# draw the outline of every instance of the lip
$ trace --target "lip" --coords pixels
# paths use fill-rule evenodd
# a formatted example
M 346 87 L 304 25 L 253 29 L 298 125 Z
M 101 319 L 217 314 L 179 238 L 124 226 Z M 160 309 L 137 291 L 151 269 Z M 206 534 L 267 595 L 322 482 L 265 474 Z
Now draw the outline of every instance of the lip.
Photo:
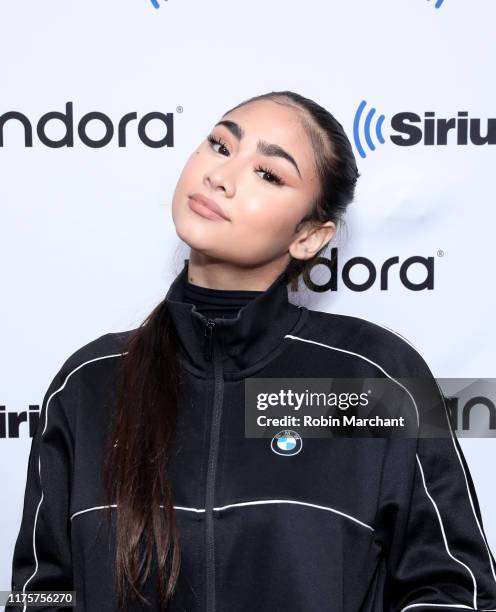
M 194 193 L 189 196 L 189 205 L 194 211 L 201 215 L 211 219 L 221 219 L 229 221 L 231 220 L 224 212 L 217 203 L 203 195 L 198 193 Z

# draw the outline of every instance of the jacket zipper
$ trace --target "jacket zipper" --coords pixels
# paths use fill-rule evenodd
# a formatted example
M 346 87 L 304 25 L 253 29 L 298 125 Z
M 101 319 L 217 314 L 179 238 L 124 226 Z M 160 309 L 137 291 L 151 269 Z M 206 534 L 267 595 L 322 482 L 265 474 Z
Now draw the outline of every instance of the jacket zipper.
M 213 361 L 214 371 L 214 394 L 211 425 L 206 490 L 205 514 L 206 520 L 206 545 L 207 601 L 206 612 L 215 612 L 216 608 L 215 573 L 214 513 L 213 514 L 216 471 L 218 454 L 221 418 L 224 388 L 223 374 L 220 355 L 214 348 L 214 339 L 215 321 L 207 318 L 205 326 L 205 343 L 204 354 L 207 361 Z
M 211 361 L 212 359 L 213 332 L 215 325 L 215 321 L 212 319 L 207 319 L 205 325 L 205 331 L 204 352 L 204 356 L 207 361 Z

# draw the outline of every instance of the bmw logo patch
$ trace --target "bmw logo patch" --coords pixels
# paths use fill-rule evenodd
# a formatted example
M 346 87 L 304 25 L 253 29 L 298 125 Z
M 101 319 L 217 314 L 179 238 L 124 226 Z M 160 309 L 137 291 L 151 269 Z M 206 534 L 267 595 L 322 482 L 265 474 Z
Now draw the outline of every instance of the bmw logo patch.
M 284 430 L 277 433 L 273 438 L 271 442 L 271 448 L 274 453 L 284 456 L 292 456 L 297 454 L 301 451 L 303 442 L 301 436 L 296 431 L 290 430 Z

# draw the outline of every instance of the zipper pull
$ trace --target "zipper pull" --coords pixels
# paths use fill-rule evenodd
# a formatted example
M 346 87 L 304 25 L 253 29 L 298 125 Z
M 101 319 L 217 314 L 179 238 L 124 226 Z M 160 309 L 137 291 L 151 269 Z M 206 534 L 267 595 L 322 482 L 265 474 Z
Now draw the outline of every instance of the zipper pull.
M 213 334 L 213 330 L 215 326 L 215 321 L 211 319 L 207 319 L 205 327 L 204 357 L 208 361 L 212 361 L 212 350 Z

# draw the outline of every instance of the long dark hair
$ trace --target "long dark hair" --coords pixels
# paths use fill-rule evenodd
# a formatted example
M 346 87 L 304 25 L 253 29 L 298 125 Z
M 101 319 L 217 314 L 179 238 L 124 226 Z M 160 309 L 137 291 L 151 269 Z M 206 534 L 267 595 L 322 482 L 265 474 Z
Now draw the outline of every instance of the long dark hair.
M 164 298 L 130 336 L 125 355 L 120 359 L 116 408 L 105 448 L 103 473 L 105 503 L 109 508 L 108 519 L 112 518 L 110 506 L 115 507 L 116 525 L 115 566 L 119 606 L 124 607 L 130 586 L 132 600 L 136 597 L 148 603 L 139 590 L 149 575 L 155 558 L 161 609 L 166 610 L 176 587 L 180 567 L 181 551 L 167 469 L 168 456 L 176 419 L 182 374 L 177 357 L 177 336 Z M 320 191 L 309 214 L 297 223 L 296 232 L 304 222 L 320 224 L 330 220 L 338 225 L 349 203 L 353 200 L 355 187 L 359 174 L 351 145 L 342 126 L 330 112 L 315 102 L 291 91 L 278 91 L 256 96 L 244 101 L 226 112 L 224 116 L 236 108 L 257 100 L 270 100 L 294 108 L 314 149 L 316 170 L 320 180 Z M 288 283 L 297 283 L 299 276 L 307 274 L 315 261 L 328 245 L 324 245 L 310 260 L 291 259 L 286 269 Z

